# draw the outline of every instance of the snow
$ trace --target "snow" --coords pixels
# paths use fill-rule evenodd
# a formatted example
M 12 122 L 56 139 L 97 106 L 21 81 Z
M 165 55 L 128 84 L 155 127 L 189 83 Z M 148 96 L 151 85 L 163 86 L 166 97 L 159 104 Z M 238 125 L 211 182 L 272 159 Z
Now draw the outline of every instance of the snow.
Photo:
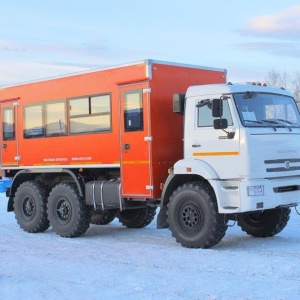
M 45 233 L 30 234 L 20 229 L 12 213 L 6 212 L 7 199 L 2 192 L 0 196 L 0 299 L 57 299 L 202 299 L 300 299 L 300 234 L 299 230 L 300 218 L 293 209 L 291 218 L 286 228 L 274 238 L 259 239 L 248 236 L 237 226 L 228 228 L 226 236 L 218 245 L 210 249 L 189 249 L 181 247 L 172 237 L 169 230 L 156 230 L 156 219 L 148 227 L 141 229 L 127 229 L 120 224 L 117 219 L 105 226 L 92 225 L 84 235 L 78 238 L 68 239 L 57 236 L 50 227 Z

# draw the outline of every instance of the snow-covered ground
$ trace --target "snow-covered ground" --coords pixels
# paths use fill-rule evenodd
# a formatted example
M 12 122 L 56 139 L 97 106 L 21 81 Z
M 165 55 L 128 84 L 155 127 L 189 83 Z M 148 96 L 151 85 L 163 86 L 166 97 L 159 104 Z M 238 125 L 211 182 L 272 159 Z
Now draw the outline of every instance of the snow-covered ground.
M 0 299 L 20 299 L 24 300 L 49 299 L 191 299 L 300 299 L 300 218 L 293 209 L 289 224 L 280 234 L 272 238 L 262 239 L 253 238 L 242 232 L 238 226 L 229 228 L 225 237 L 218 245 L 211 249 L 185 249 L 175 242 L 169 230 L 156 230 L 156 219 L 148 227 L 141 229 L 128 229 L 121 226 L 117 219 L 108 225 L 102 226 L 92 225 L 85 235 L 79 238 L 69 239 L 59 237 L 51 229 L 39 234 L 30 234 L 21 230 L 17 224 L 13 213 L 6 212 L 7 198 L 0 193 Z

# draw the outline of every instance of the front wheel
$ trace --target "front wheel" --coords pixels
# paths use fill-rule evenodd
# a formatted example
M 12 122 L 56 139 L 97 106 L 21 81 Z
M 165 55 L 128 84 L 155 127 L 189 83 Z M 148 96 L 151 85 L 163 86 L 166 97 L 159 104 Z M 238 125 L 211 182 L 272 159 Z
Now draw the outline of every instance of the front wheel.
M 277 234 L 283 230 L 287 224 L 289 220 L 291 211 L 290 208 L 280 208 L 276 209 L 271 209 L 260 212 L 261 211 L 255 212 L 247 213 L 243 215 L 243 217 L 238 219 L 238 224 L 244 232 L 255 237 L 269 237 L 273 236 Z
M 48 216 L 52 227 L 55 232 L 59 235 L 63 237 L 76 237 L 81 235 L 85 233 L 89 227 L 91 219 L 91 211 L 89 207 L 85 204 L 84 199 L 80 197 L 75 183 L 60 183 L 55 186 L 50 193 L 48 200 Z
M 178 243 L 185 247 L 192 248 L 209 248 L 214 246 L 219 243 L 226 233 L 227 225 L 224 216 L 218 213 L 218 210 L 215 195 L 211 187 L 207 184 L 194 182 L 195 183 L 188 183 L 181 186 L 176 190 L 174 192 L 170 199 L 167 212 L 168 218 L 169 228 Z

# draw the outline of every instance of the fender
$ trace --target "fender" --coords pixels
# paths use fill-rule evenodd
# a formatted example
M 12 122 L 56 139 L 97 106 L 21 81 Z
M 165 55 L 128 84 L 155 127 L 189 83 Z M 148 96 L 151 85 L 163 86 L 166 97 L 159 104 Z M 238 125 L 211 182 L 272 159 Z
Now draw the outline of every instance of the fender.
M 185 183 L 193 181 L 199 181 L 203 179 L 208 181 L 211 185 L 215 192 L 217 199 L 219 199 L 219 191 L 217 183 L 220 178 L 214 169 L 210 165 L 205 162 L 200 160 L 188 159 L 183 159 L 176 162 L 167 179 L 165 183 L 163 188 L 160 207 L 160 211 L 157 217 L 157 228 L 168 228 L 167 219 L 167 206 L 170 197 L 176 188 Z M 219 200 L 218 205 L 219 207 Z
M 192 174 L 195 176 L 200 177 L 208 181 L 209 183 L 212 187 L 215 193 L 217 201 L 218 206 L 220 209 L 220 192 L 219 194 L 220 188 L 220 178 L 215 169 L 211 167 L 208 163 L 201 160 L 189 159 L 185 159 L 178 161 L 174 166 L 174 175 L 178 174 L 185 175 Z
M 175 163 L 174 168 L 174 174 L 193 174 L 198 175 L 209 181 L 212 180 L 216 180 L 220 179 L 216 171 L 207 163 L 201 160 L 191 159 L 183 159 Z
M 12 183 L 11 188 L 6 190 L 6 196 L 10 198 L 8 200 L 7 211 L 9 212 L 14 210 L 13 205 L 16 190 L 20 185 L 22 183 L 25 181 L 29 180 L 33 180 L 37 177 L 36 176 L 42 173 L 53 173 L 51 174 L 60 173 L 67 173 L 73 180 L 76 184 L 79 192 L 80 197 L 84 197 L 84 186 L 83 182 L 79 180 L 81 178 L 75 174 L 75 173 L 68 169 L 40 169 L 36 170 L 26 169 L 27 170 L 22 170 L 17 173 L 14 177 Z
M 201 160 L 189 159 L 184 159 L 177 162 L 174 166 L 174 174 L 182 175 L 185 174 L 192 174 L 197 177 L 197 176 L 207 180 L 213 189 L 217 200 L 218 210 L 221 213 L 225 213 L 236 212 L 236 207 L 240 206 L 239 202 L 238 189 L 223 189 L 227 186 L 231 186 L 238 187 L 238 181 L 233 179 L 229 180 L 221 180 L 219 176 L 215 170 L 207 163 Z M 231 205 L 231 211 L 229 207 L 230 207 Z M 230 197 L 227 195 L 230 194 Z

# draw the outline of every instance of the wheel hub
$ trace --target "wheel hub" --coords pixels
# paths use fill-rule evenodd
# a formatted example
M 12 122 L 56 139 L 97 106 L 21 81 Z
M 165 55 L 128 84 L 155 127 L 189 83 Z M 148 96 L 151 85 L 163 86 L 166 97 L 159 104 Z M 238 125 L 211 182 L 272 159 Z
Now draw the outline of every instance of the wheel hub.
M 30 197 L 26 197 L 23 202 L 23 212 L 26 218 L 30 219 L 34 216 L 35 212 L 35 207 L 33 199 Z
M 196 228 L 199 224 L 201 220 L 201 217 L 199 211 L 196 206 L 195 206 L 191 204 L 188 204 L 184 206 L 181 211 L 181 222 L 186 229 L 192 229 Z
M 58 202 L 57 207 L 57 211 L 56 209 L 58 219 L 62 222 L 67 222 L 69 219 L 71 215 L 71 208 L 69 204 L 69 203 L 64 200 L 62 200 Z

